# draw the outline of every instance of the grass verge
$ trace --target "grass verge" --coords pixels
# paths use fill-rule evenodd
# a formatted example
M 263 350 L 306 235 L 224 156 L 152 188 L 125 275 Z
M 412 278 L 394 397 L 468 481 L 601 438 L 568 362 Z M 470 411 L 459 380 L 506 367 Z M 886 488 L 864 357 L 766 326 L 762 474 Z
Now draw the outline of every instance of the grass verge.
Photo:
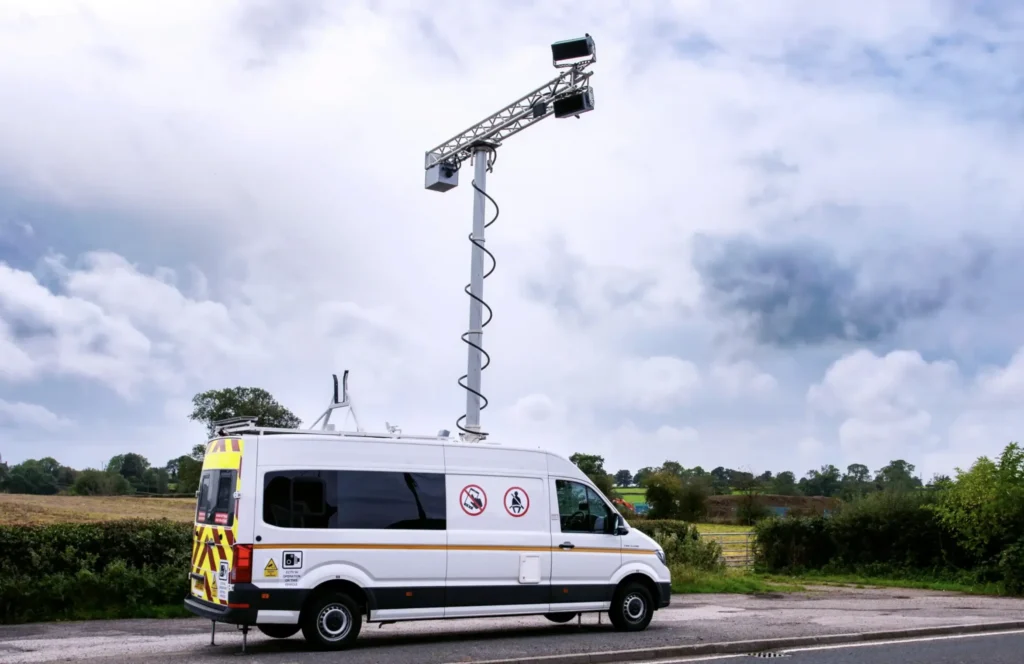
M 687 594 L 756 594 L 780 592 L 801 592 L 806 588 L 790 579 L 771 579 L 767 577 L 737 570 L 728 570 L 720 572 L 709 572 L 682 566 L 672 566 L 672 589 L 674 593 Z
M 991 583 L 977 584 L 945 580 L 922 578 L 877 577 L 852 574 L 830 575 L 807 573 L 798 575 L 758 575 L 770 583 L 799 583 L 811 585 L 864 588 L 871 587 L 903 588 L 955 592 L 982 595 L 1009 596 L 1000 584 Z

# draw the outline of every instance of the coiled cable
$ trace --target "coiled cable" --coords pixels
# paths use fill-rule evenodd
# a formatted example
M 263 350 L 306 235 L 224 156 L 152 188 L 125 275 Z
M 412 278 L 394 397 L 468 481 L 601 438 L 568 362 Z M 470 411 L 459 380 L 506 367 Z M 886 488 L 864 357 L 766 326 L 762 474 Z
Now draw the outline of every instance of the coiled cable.
M 482 299 L 473 294 L 471 283 L 466 285 L 464 290 L 470 298 L 480 303 L 485 311 L 485 315 L 481 323 L 479 332 L 482 336 L 483 329 L 491 321 L 493 314 L 491 307 Z M 479 345 L 471 340 L 470 336 L 476 330 L 469 330 L 460 337 L 464 343 L 478 351 L 482 357 L 480 371 L 485 370 L 490 363 L 491 359 L 488 353 Z M 482 276 L 483 281 L 496 270 L 496 258 L 483 244 L 477 240 L 471 232 L 468 236 L 470 243 L 479 248 L 491 261 L 491 265 Z M 493 204 L 495 209 L 494 217 L 484 224 L 484 230 L 488 228 L 496 221 L 500 214 L 500 208 L 494 198 L 478 186 L 475 179 L 471 183 L 474 190 L 478 192 Z M 471 388 L 468 384 L 468 373 L 458 378 L 458 383 L 464 390 L 477 396 L 481 401 L 480 412 L 488 406 L 488 399 L 480 392 Z M 464 423 L 468 414 L 464 413 L 456 422 L 457 428 L 464 433 L 484 437 L 488 435 L 485 431 L 473 431 L 465 427 Z M 497 153 L 494 147 L 488 146 L 482 148 L 488 153 L 487 162 L 487 172 L 492 172 L 497 157 Z

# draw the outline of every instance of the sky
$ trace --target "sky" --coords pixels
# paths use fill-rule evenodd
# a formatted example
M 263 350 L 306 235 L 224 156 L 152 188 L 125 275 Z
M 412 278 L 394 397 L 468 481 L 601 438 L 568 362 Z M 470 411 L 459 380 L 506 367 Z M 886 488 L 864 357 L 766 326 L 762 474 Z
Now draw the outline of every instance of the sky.
M 609 471 L 662 464 L 779 471 L 909 460 L 925 479 L 998 453 L 1024 426 L 1024 280 L 1017 278 L 1024 247 L 1024 8 L 1006 2 L 744 2 L 361 0 L 174 2 L 5 0 L 0 8 L 0 457 L 11 462 L 49 455 L 72 467 L 99 467 L 118 452 L 138 451 L 159 466 L 205 439 L 204 428 L 187 419 L 193 394 L 236 385 L 263 387 L 309 425 L 330 402 L 330 374 L 348 369 L 353 400 L 363 428 L 429 434 L 454 427 L 466 400 L 456 381 L 465 369 L 472 192 L 468 165 L 458 188 L 443 194 L 424 189 L 423 153 L 552 78 L 549 43 L 589 33 L 597 43 L 595 110 L 576 119 L 547 119 L 502 144 L 487 186 L 502 210 L 486 239 L 498 263 L 483 292 L 495 315 L 483 338 L 493 362 L 483 374 L 483 426 L 492 442 L 603 455 Z

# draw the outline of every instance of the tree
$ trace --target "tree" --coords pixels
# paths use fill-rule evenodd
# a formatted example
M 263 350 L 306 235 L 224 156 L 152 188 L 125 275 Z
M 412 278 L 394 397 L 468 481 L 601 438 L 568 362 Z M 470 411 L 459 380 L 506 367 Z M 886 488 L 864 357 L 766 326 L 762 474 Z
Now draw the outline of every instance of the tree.
M 192 402 L 194 407 L 188 419 L 206 424 L 208 436 L 212 438 L 216 434 L 214 422 L 232 417 L 247 416 L 255 417 L 258 426 L 281 428 L 296 428 L 301 424 L 301 420 L 279 402 L 268 392 L 262 388 L 244 387 L 236 387 L 205 391 L 195 395 Z
M 682 480 L 674 473 L 663 471 L 659 471 L 646 478 L 646 501 L 649 506 L 649 516 L 654 519 L 668 519 L 675 518 L 679 510 L 679 501 L 682 491 Z
M 29 459 L 10 468 L 7 483 L 7 489 L 10 493 L 44 495 L 52 495 L 58 493 L 59 489 L 56 474 L 59 469 L 59 464 L 51 464 L 52 459 L 47 458 L 41 460 Z
M 891 491 L 911 491 L 922 486 L 921 480 L 913 475 L 916 466 L 901 459 L 892 461 L 877 472 L 875 480 L 881 489 Z
M 675 461 L 670 461 L 666 460 L 659 469 L 663 472 L 666 472 L 674 475 L 678 477 L 682 477 L 685 471 L 684 467 L 679 463 Z
M 772 494 L 784 496 L 791 496 L 800 494 L 796 481 L 795 474 L 790 471 L 782 471 L 772 481 L 770 490 Z
M 616 485 L 620 487 L 628 487 L 632 485 L 633 481 L 633 477 L 630 471 L 625 469 L 621 469 L 614 475 Z
M 863 496 L 871 490 L 870 473 L 868 467 L 862 464 L 849 464 L 847 470 L 841 480 L 842 488 L 841 492 L 845 500 L 852 500 Z
M 730 474 L 724 467 L 720 466 L 713 469 L 710 473 L 712 480 L 712 489 L 716 495 L 721 495 L 729 494 L 731 490 L 729 482 Z
M 647 478 L 647 502 L 650 507 L 650 517 L 657 519 L 680 519 L 693 522 L 698 521 L 704 517 L 707 511 L 707 500 L 710 493 L 710 481 L 706 478 L 689 478 L 685 480 L 672 472 L 662 471 L 653 474 Z
M 1014 442 L 1005 448 L 998 461 L 994 462 L 986 457 L 980 457 L 968 471 L 956 470 L 957 477 L 955 483 L 940 494 L 938 504 L 932 508 L 942 522 L 968 550 L 974 553 L 980 561 L 999 561 L 1009 547 L 1024 545 L 1024 451 Z M 1019 578 L 1024 572 L 1024 568 L 1007 569 Z
M 134 489 L 128 481 L 121 474 L 93 469 L 87 469 L 80 472 L 70 490 L 72 494 L 82 496 L 99 496 L 122 495 L 133 493 Z
M 570 457 L 570 461 L 576 465 L 595 485 L 608 498 L 612 497 L 614 492 L 613 479 L 604 469 L 604 460 L 602 456 L 576 453 Z
M 126 479 L 138 490 L 143 483 L 146 471 L 150 469 L 150 462 L 144 456 L 134 453 L 127 453 L 114 456 L 110 460 L 107 465 L 106 471 L 119 474 Z
M 0 461 L 0 491 L 6 491 L 10 472 L 10 469 L 7 463 Z
M 649 467 L 643 467 L 635 473 L 633 480 L 635 485 L 641 487 L 646 487 L 647 479 L 656 472 L 656 469 Z
M 841 473 L 834 465 L 829 464 L 817 470 L 812 470 L 808 472 L 805 478 L 801 480 L 798 486 L 804 495 L 831 497 L 836 496 L 841 490 Z

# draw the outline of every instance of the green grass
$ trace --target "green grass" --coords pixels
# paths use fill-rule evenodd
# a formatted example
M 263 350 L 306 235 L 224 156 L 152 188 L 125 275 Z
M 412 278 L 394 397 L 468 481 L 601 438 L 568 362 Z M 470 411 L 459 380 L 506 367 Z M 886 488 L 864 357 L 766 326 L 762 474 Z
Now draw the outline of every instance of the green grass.
M 696 526 L 699 532 L 703 534 L 730 533 L 744 533 L 752 531 L 752 526 L 723 524 L 697 523 Z
M 737 570 L 728 570 L 721 572 L 708 572 L 675 565 L 672 569 L 672 589 L 674 593 L 689 594 L 758 594 L 774 592 L 798 592 L 804 590 L 803 586 L 796 583 L 791 579 L 781 580 L 770 579 L 764 576 Z
M 646 489 L 635 487 L 629 488 L 617 488 L 614 490 L 617 495 L 624 500 L 633 503 L 644 503 L 646 500 Z
M 801 583 L 811 585 L 854 587 L 859 588 L 878 587 L 917 589 L 965 593 L 983 595 L 1008 595 L 998 583 L 974 584 L 945 580 L 921 578 L 913 579 L 905 578 L 872 577 L 852 574 L 846 575 L 830 575 L 809 573 L 791 576 L 785 575 L 760 575 L 766 580 L 777 583 Z

